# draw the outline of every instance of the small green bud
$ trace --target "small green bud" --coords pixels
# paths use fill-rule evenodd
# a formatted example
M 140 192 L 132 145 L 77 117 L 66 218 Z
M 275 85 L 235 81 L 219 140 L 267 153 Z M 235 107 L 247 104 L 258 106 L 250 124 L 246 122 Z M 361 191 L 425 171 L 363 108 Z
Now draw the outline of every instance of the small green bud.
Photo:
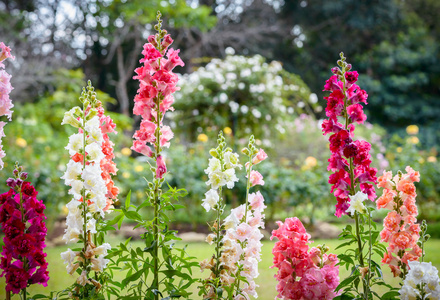
M 244 155 L 249 156 L 249 152 L 250 153 L 248 149 L 247 148 L 243 148 L 241 151 Z
M 232 152 L 232 149 L 229 147 L 228 146 L 225 150 L 225 152 Z
M 212 157 L 217 158 L 218 158 L 217 150 L 213 148 L 209 150 L 209 153 Z
M 87 121 L 90 120 L 97 115 L 98 111 L 94 108 L 92 108 L 91 110 L 90 108 L 89 114 L 88 114 L 86 119 Z

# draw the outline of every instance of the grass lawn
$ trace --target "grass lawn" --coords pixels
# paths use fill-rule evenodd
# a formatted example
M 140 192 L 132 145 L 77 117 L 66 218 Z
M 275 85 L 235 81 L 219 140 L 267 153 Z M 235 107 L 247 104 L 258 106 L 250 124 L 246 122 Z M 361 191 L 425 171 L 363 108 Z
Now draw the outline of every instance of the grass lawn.
M 34 286 L 29 289 L 31 294 L 42 293 L 47 293 L 50 291 L 59 291 L 71 284 L 76 278 L 68 275 L 65 270 L 65 266 L 60 258 L 60 253 L 66 250 L 66 246 L 47 248 L 50 277 L 51 277 L 48 287 Z M 259 265 L 260 275 L 255 281 L 261 286 L 257 290 L 259 295 L 259 299 L 267 300 L 272 299 L 276 296 L 275 286 L 276 282 L 274 278 L 275 270 L 270 268 L 272 261 L 272 257 L 271 250 L 274 243 L 270 241 L 265 241 L 262 250 L 262 260 Z M 212 255 L 213 248 L 205 243 L 190 243 L 188 246 L 188 253 L 193 256 L 201 260 Z M 426 246 L 426 256 L 425 261 L 431 261 L 440 270 L 440 257 L 437 252 L 440 247 L 440 239 L 434 240 L 429 240 Z M 324 243 L 333 249 L 340 243 L 336 240 L 316 240 L 313 246 Z M 383 270 L 386 280 L 396 286 L 398 286 L 398 280 L 393 279 L 388 267 L 384 267 Z M 0 299 L 4 299 L 4 278 L 0 278 Z M 341 268 L 340 271 L 340 277 L 343 278 L 349 272 Z M 201 277 L 203 274 L 197 268 L 194 272 L 194 276 Z M 195 295 L 193 299 L 200 299 L 197 295 L 197 288 L 194 287 Z M 12 299 L 20 299 L 17 296 Z M 379 294 L 382 291 L 378 290 Z

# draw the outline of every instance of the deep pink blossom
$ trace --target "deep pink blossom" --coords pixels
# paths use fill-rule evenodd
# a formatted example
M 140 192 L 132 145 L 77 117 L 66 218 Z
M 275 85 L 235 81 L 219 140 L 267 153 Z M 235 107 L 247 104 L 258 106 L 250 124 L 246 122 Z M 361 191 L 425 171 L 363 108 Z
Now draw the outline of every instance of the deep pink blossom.
M 353 84 L 358 80 L 358 72 L 356 71 L 349 71 L 345 73 L 345 78 L 348 84 L 352 85 Z
M 331 191 L 337 199 L 336 210 L 335 214 L 339 217 L 345 214 L 349 204 L 349 196 L 353 189 L 359 188 L 363 193 L 367 194 L 369 199 L 374 201 L 376 197 L 374 186 L 376 182 L 376 169 L 370 167 L 371 161 L 371 156 L 370 154 L 371 146 L 367 141 L 355 140 L 354 136 L 355 124 L 364 122 L 367 118 L 363 111 L 363 107 L 360 103 L 367 104 L 366 100 L 368 96 L 356 83 L 358 79 L 358 73 L 355 71 L 346 71 L 352 69 L 347 66 L 342 69 L 337 68 L 331 69 L 334 74 L 326 82 L 323 90 L 332 92 L 328 97 L 323 98 L 327 100 L 326 115 L 328 119 L 323 121 L 322 126 L 322 130 L 324 134 L 331 134 L 329 138 L 331 155 L 328 161 L 329 164 L 327 169 L 334 173 L 329 177 L 329 182 L 332 186 Z
M 15 177 L 8 180 L 10 186 L 14 186 L 7 192 L 0 195 L 0 224 L 5 235 L 3 240 L 4 244 L 0 266 L 3 271 L 0 276 L 5 277 L 6 283 L 6 291 L 17 294 L 29 285 L 36 283 L 46 286 L 49 279 L 47 268 L 46 255 L 43 251 L 45 247 L 45 241 L 47 230 L 44 221 L 46 218 L 44 214 L 45 206 L 42 201 L 36 198 L 38 193 L 30 183 L 21 179 L 27 177 L 27 173 L 16 170 L 13 171 Z M 22 263 L 26 259 L 26 264 Z

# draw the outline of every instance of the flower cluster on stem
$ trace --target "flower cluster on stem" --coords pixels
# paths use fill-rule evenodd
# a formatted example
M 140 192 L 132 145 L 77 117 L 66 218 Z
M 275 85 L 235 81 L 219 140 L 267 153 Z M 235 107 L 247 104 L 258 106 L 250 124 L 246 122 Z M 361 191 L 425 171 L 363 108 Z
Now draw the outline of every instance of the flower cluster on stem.
M 420 173 L 414 170 L 407 165 L 405 174 L 399 171 L 394 177 L 391 171 L 384 171 L 383 175 L 378 178 L 378 186 L 383 188 L 383 194 L 377 200 L 376 204 L 378 209 L 384 208 L 390 210 L 383 222 L 384 227 L 380 234 L 382 242 L 388 243 L 387 252 L 382 259 L 382 263 L 389 265 L 394 276 L 404 278 L 407 272 L 410 261 L 418 261 L 422 254 L 422 250 L 418 244 L 421 229 L 419 224 L 416 224 L 418 212 L 416 204 L 416 188 L 413 182 L 420 182 Z
M 13 172 L 14 177 L 7 180 L 7 184 L 11 189 L 7 192 L 0 195 L 0 223 L 5 235 L 3 240 L 4 244 L 0 265 L 0 267 L 3 271 L 0 276 L 5 276 L 6 280 L 6 292 L 11 293 L 18 294 L 22 291 L 22 299 L 26 299 L 27 294 L 26 289 L 29 286 L 36 283 L 46 286 L 49 279 L 47 268 L 46 255 L 44 252 L 47 230 L 44 221 L 46 218 L 44 214 L 45 206 L 42 201 L 37 199 L 38 192 L 33 187 L 30 182 L 26 181 L 28 174 L 24 172 L 22 167 L 17 164 Z
M 4 66 L 3 61 L 8 58 L 15 59 L 15 57 L 11 55 L 10 48 L 6 46 L 3 42 L 0 42 L 0 116 L 6 116 L 10 122 L 12 114 L 11 108 L 15 105 L 13 105 L 9 95 L 13 88 L 10 82 L 11 76 L 4 70 Z M 6 122 L 0 121 L 0 170 L 3 169 L 4 163 L 2 160 L 6 154 L 3 148 L 1 139 L 5 136 L 4 131 L 4 127 L 6 124 Z
M 400 299 L 405 300 L 417 300 L 440 299 L 440 281 L 437 268 L 430 263 L 414 261 L 409 261 L 408 264 L 409 270 L 405 277 L 405 279 L 401 288 L 399 291 Z
M 242 153 L 247 156 L 248 161 L 245 165 L 247 182 L 246 187 L 246 196 L 245 203 L 232 210 L 229 216 L 225 219 L 226 237 L 230 242 L 232 247 L 238 250 L 235 257 L 237 269 L 234 276 L 235 280 L 233 287 L 233 291 L 234 299 L 239 300 L 250 299 L 250 296 L 257 297 L 255 278 L 259 277 L 258 264 L 260 260 L 263 235 L 259 229 L 264 228 L 264 220 L 265 216 L 263 213 L 266 207 L 263 196 L 259 191 L 255 193 L 249 193 L 251 187 L 264 184 L 263 176 L 257 171 L 253 170 L 253 166 L 258 164 L 267 158 L 267 154 L 261 149 L 256 149 L 254 136 L 252 135 L 246 148 L 242 149 Z
M 97 281 L 97 274 L 104 271 L 109 261 L 105 256 L 112 247 L 107 243 L 97 244 L 98 225 L 105 218 L 105 213 L 111 211 L 113 201 L 116 197 L 119 191 L 111 179 L 111 174 L 116 174 L 117 169 L 113 161 L 113 145 L 107 134 L 114 131 L 115 125 L 110 117 L 104 115 L 104 110 L 89 80 L 87 89 L 84 88 L 80 98 L 83 107 L 75 107 L 65 113 L 62 124 L 68 124 L 78 129 L 78 133 L 69 136 L 69 142 L 66 147 L 71 157 L 66 169 L 65 174 L 61 177 L 70 188 L 69 192 L 72 196 L 72 200 L 67 205 L 68 213 L 66 221 L 67 227 L 63 239 L 68 243 L 80 241 L 83 245 L 82 251 L 74 251 L 70 249 L 60 254 L 66 265 L 67 272 L 72 275 L 79 269 L 80 274 L 70 297 L 77 298 L 86 297 L 91 293 L 95 294 L 100 291 L 102 284 Z M 91 278 L 89 273 L 95 271 L 95 278 Z
M 331 134 L 329 139 L 330 145 L 331 156 L 329 160 L 328 170 L 333 172 L 328 181 L 332 186 L 331 192 L 337 197 L 336 212 L 336 216 L 340 216 L 346 213 L 350 200 L 349 196 L 355 194 L 357 189 L 367 195 L 370 200 L 374 201 L 375 195 L 374 185 L 377 179 L 376 174 L 377 170 L 370 167 L 371 161 L 371 156 L 370 154 L 371 146 L 368 142 L 361 140 L 354 140 L 355 123 L 361 124 L 366 120 L 366 116 L 363 112 L 363 107 L 361 103 L 367 104 L 367 93 L 356 84 L 359 74 L 355 71 L 350 71 L 352 66 L 346 62 L 343 53 L 341 53 L 341 58 L 338 62 L 339 67 L 335 67 L 331 70 L 334 74 L 326 83 L 324 87 L 324 91 L 331 91 L 330 95 L 324 98 L 327 100 L 326 115 L 329 118 L 323 121 L 322 130 L 324 134 Z
M 209 159 L 209 166 L 205 171 L 209 179 L 206 184 L 210 186 L 210 190 L 205 194 L 202 205 L 208 213 L 211 209 L 216 212 L 216 219 L 210 228 L 213 233 L 209 234 L 206 240 L 210 245 L 215 244 L 215 252 L 212 257 L 201 262 L 200 265 L 202 271 L 206 269 L 212 271 L 207 279 L 203 280 L 202 296 L 206 299 L 221 299 L 223 288 L 231 285 L 234 281 L 233 275 L 237 268 L 234 258 L 236 249 L 232 247 L 229 242 L 225 243 L 225 235 L 224 237 L 225 226 L 222 222 L 222 215 L 224 212 L 225 205 L 223 201 L 223 195 L 222 191 L 224 186 L 231 189 L 238 180 L 235 172 L 236 168 L 242 169 L 242 165 L 239 162 L 238 154 L 233 152 L 231 148 L 226 147 L 225 139 L 221 131 L 218 136 L 218 147 L 215 149 L 211 149 L 210 153 L 213 157 Z
M 172 70 L 177 66 L 184 66 L 183 62 L 178 55 L 180 51 L 169 47 L 173 42 L 171 36 L 161 28 L 162 23 L 160 11 L 156 18 L 158 22 L 155 26 L 157 33 L 148 37 L 148 42 L 143 47 L 143 57 L 140 61 L 143 65 L 135 70 L 136 74 L 133 78 L 139 80 L 139 88 L 135 97 L 133 113 L 142 117 L 139 130 L 135 131 L 133 146 L 130 148 L 139 153 L 152 158 L 155 164 L 150 166 L 154 177 L 153 182 L 149 182 L 149 199 L 154 209 L 154 219 L 152 229 L 154 237 L 153 254 L 154 265 L 153 274 L 154 278 L 151 287 L 154 292 L 154 298 L 159 300 L 159 264 L 158 251 L 161 243 L 159 229 L 162 221 L 160 216 L 162 207 L 161 205 L 162 185 L 164 181 L 164 176 L 167 172 L 165 160 L 162 154 L 163 147 L 170 147 L 169 140 L 174 137 L 170 127 L 162 123 L 166 112 L 173 109 L 174 98 L 173 93 L 179 89 L 176 85 L 179 77 Z
M 354 139 L 355 123 L 361 124 L 366 120 L 366 116 L 363 112 L 363 107 L 361 103 L 367 104 L 367 93 L 357 85 L 358 75 L 357 71 L 351 71 L 352 65 L 347 63 L 343 53 L 340 53 L 340 59 L 337 67 L 332 68 L 333 74 L 324 86 L 324 91 L 331 91 L 330 96 L 323 98 L 327 100 L 326 113 L 327 119 L 323 121 L 322 128 L 324 135 L 331 134 L 329 139 L 331 155 L 328 161 L 328 170 L 333 172 L 329 178 L 329 182 L 332 186 L 331 191 L 337 198 L 336 211 L 335 216 L 340 217 L 345 214 L 351 214 L 355 221 L 355 234 L 347 235 L 351 230 L 347 226 L 342 235 L 350 239 L 353 237 L 358 246 L 354 256 L 359 263 L 353 266 L 356 270 L 351 274 L 362 274 L 362 282 L 363 290 L 361 294 L 363 299 L 369 299 L 371 292 L 370 288 L 371 282 L 371 255 L 373 244 L 371 233 L 371 211 L 368 211 L 369 241 L 368 246 L 368 258 L 366 263 L 364 257 L 364 242 L 362 242 L 364 214 L 367 210 L 362 202 L 366 199 L 375 200 L 376 196 L 374 186 L 377 180 L 376 174 L 378 170 L 370 167 L 371 161 L 371 145 L 366 141 Z M 364 276 L 367 271 L 369 276 Z
M 258 275 L 258 264 L 262 245 L 260 241 L 263 236 L 259 229 L 264 227 L 264 199 L 260 192 L 250 194 L 249 191 L 252 186 L 265 184 L 259 171 L 251 170 L 253 166 L 268 158 L 263 149 L 258 150 L 255 146 L 255 138 L 251 136 L 248 146 L 241 151 L 249 158 L 246 164 L 247 183 L 246 194 L 246 202 L 236 208 L 232 209 L 230 215 L 222 221 L 221 217 L 224 211 L 224 207 L 222 192 L 222 187 L 226 186 L 231 189 L 238 180 L 235 174 L 235 168 L 243 168 L 239 163 L 237 153 L 233 153 L 231 149 L 226 147 L 225 140 L 221 131 L 218 140 L 219 145 L 216 149 L 212 149 L 209 153 L 213 156 L 210 160 L 209 166 L 205 171 L 210 179 L 206 183 L 212 187 L 206 194 L 203 205 L 208 212 L 211 208 L 217 212 L 217 217 L 210 229 L 214 232 L 207 237 L 208 243 L 215 244 L 216 249 L 212 258 L 204 260 L 200 265 L 202 270 L 206 269 L 211 270 L 210 276 L 203 281 L 202 293 L 205 299 L 222 299 L 222 293 L 226 292 L 228 299 L 248 299 L 252 296 L 256 298 L 258 296 L 255 290 L 257 286 L 254 280 Z
M 311 299 L 332 299 L 337 296 L 335 290 L 339 283 L 339 274 L 338 259 L 335 254 L 327 253 L 330 249 L 324 245 L 309 249 L 310 237 L 300 220 L 295 217 L 293 218 L 287 218 L 284 223 L 280 221 L 277 222 L 279 228 L 273 231 L 271 239 L 276 238 L 278 239 L 272 251 L 274 256 L 272 268 L 278 268 L 277 272 L 275 276 L 278 282 L 277 286 L 278 298 L 287 300 L 294 299 L 302 300 Z

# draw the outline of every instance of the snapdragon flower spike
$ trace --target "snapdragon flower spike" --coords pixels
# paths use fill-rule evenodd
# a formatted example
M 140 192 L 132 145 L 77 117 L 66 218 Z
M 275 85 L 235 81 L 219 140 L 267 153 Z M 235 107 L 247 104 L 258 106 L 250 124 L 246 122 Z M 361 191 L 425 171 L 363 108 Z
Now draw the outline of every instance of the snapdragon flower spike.
M 419 224 L 416 224 L 418 212 L 416 204 L 416 190 L 414 182 L 420 182 L 420 176 L 419 172 L 413 170 L 410 166 L 406 166 L 406 175 L 400 172 L 394 176 L 391 171 L 384 171 L 383 175 L 378 178 L 378 187 L 384 188 L 382 196 L 378 198 L 376 204 L 378 209 L 384 208 L 390 210 L 383 222 L 384 227 L 380 234 L 382 242 L 388 243 L 387 252 L 382 259 L 382 263 L 389 265 L 394 276 L 404 278 L 408 270 L 409 262 L 418 260 L 424 254 L 418 244 L 421 229 Z
M 144 56 L 139 62 L 144 64 L 135 70 L 137 75 L 132 78 L 139 80 L 139 88 L 135 97 L 133 113 L 142 117 L 140 129 L 135 132 L 133 145 L 131 149 L 141 154 L 151 157 L 155 155 L 151 148 L 156 148 L 156 140 L 159 135 L 160 143 L 160 147 L 169 147 L 169 141 L 174 137 L 170 127 L 162 124 L 165 113 L 170 110 L 174 110 L 172 106 L 174 102 L 173 93 L 180 89 L 176 85 L 179 77 L 172 70 L 177 66 L 184 66 L 183 62 L 178 55 L 179 51 L 169 47 L 173 41 L 169 34 L 166 34 L 166 30 L 162 30 L 155 35 L 151 35 L 148 39 L 149 42 L 144 45 L 142 53 Z M 164 163 L 160 172 L 159 176 L 167 169 Z
M 255 279 L 259 276 L 258 267 L 258 262 L 261 261 L 261 249 L 262 245 L 261 240 L 263 237 L 261 230 L 264 226 L 264 221 L 265 215 L 263 214 L 265 207 L 263 195 L 259 192 L 249 194 L 249 189 L 254 186 L 264 184 L 263 177 L 258 171 L 252 170 L 253 166 L 268 158 L 263 149 L 258 150 L 255 146 L 255 138 L 251 136 L 247 147 L 242 150 L 242 153 L 248 156 L 249 160 L 246 164 L 247 177 L 246 202 L 238 207 L 231 210 L 231 214 L 226 218 L 224 224 L 226 231 L 225 239 L 228 243 L 235 253 L 232 260 L 237 267 L 233 276 L 236 281 L 234 294 L 237 299 L 250 299 L 251 296 L 257 298 L 256 286 Z M 240 276 L 246 279 L 240 287 Z
M 215 252 L 212 258 L 203 260 L 200 265 L 202 271 L 206 269 L 211 270 L 209 277 L 204 280 L 203 284 L 204 292 L 202 288 L 201 293 L 204 299 L 216 299 L 218 296 L 217 289 L 221 287 L 229 287 L 234 281 L 233 273 L 237 270 L 235 256 L 235 249 L 232 245 L 229 240 L 225 239 L 224 232 L 225 227 L 222 223 L 222 215 L 224 211 L 224 207 L 222 191 L 223 187 L 231 189 L 238 180 L 235 173 L 236 168 L 242 168 L 238 158 L 238 154 L 233 152 L 231 148 L 226 147 L 225 139 L 221 131 L 218 136 L 218 148 L 210 150 L 211 156 L 208 167 L 205 171 L 209 179 L 206 184 L 210 186 L 210 190 L 205 194 L 202 205 L 207 212 L 212 210 L 216 211 L 217 215 L 216 219 L 211 227 L 213 233 L 209 234 L 206 241 L 210 244 L 215 244 Z
M 82 251 L 76 253 L 70 249 L 60 254 L 66 265 L 67 272 L 72 275 L 79 267 L 82 275 L 77 279 L 78 286 L 97 285 L 88 276 L 89 271 L 102 272 L 105 268 L 109 260 L 104 258 L 110 248 L 110 244 L 96 245 L 92 242 L 92 235 L 97 233 L 97 223 L 105 217 L 105 213 L 111 211 L 113 201 L 117 196 L 119 189 L 115 187 L 111 175 L 115 175 L 117 171 L 114 161 L 113 144 L 108 137 L 108 133 L 114 132 L 115 125 L 110 117 L 104 115 L 104 109 L 101 102 L 96 98 L 96 94 L 89 80 L 87 88 L 83 90 L 80 100 L 83 104 L 83 108 L 75 107 L 65 113 L 62 124 L 68 124 L 78 129 L 78 133 L 72 135 L 66 148 L 69 152 L 71 158 L 67 166 L 65 174 L 61 177 L 70 188 L 69 192 L 72 196 L 72 200 L 66 205 L 68 212 L 66 221 L 67 227 L 63 239 L 68 243 L 81 241 L 84 245 Z M 80 290 L 76 288 L 76 296 L 81 296 Z
M 361 124 L 366 120 L 366 116 L 363 112 L 363 106 L 359 103 L 367 104 L 367 93 L 356 84 L 359 74 L 355 71 L 351 71 L 351 65 L 346 63 L 343 55 L 341 52 L 341 60 L 337 61 L 339 66 L 332 69 L 333 75 L 326 82 L 323 90 L 332 92 L 328 97 L 323 98 L 327 100 L 326 115 L 328 118 L 322 123 L 322 130 L 324 135 L 331 134 L 329 139 L 330 145 L 331 156 L 329 160 L 328 170 L 333 172 L 329 178 L 329 182 L 332 186 L 331 191 L 337 198 L 336 211 L 335 215 L 339 217 L 347 213 L 350 200 L 349 196 L 355 194 L 356 189 L 367 195 L 369 200 L 374 201 L 376 197 L 374 186 L 377 180 L 376 175 L 377 170 L 370 167 L 371 161 L 371 154 L 370 156 L 371 145 L 366 141 L 354 139 L 355 123 Z
M 4 66 L 3 61 L 9 58 L 14 59 L 16 58 L 10 54 L 10 48 L 6 46 L 3 42 L 0 42 L 0 117 L 6 116 L 9 121 L 11 121 L 12 113 L 11 109 L 14 105 L 9 97 L 9 95 L 13 88 L 10 82 L 11 76 L 4 70 Z M 3 169 L 4 165 L 3 159 L 6 155 L 2 145 L 2 138 L 5 137 L 4 128 L 7 123 L 0 120 L 0 170 Z
M 284 223 L 280 221 L 277 222 L 279 228 L 272 232 L 271 241 L 274 237 L 278 239 L 274 246 L 272 252 L 274 256 L 272 268 L 278 268 L 277 272 L 275 276 L 278 282 L 277 286 L 278 298 L 285 300 L 332 299 L 338 295 L 334 292 L 339 283 L 339 274 L 338 259 L 335 254 L 327 254 L 329 248 L 325 246 L 320 246 L 309 249 L 310 240 L 310 236 L 299 219 L 295 217 L 293 218 L 287 218 Z
M 49 279 L 49 274 L 47 270 L 46 253 L 44 253 L 45 241 L 47 230 L 44 221 L 46 218 L 44 214 L 45 205 L 42 200 L 37 199 L 38 192 L 33 187 L 30 182 L 26 181 L 28 174 L 23 172 L 23 168 L 16 165 L 14 172 L 14 177 L 7 180 L 9 191 L 0 195 L 0 223 L 5 235 L 3 240 L 4 244 L 0 265 L 0 267 L 3 271 L 0 276 L 6 278 L 6 291 L 16 294 L 21 292 L 26 293 L 25 289 L 32 284 L 39 284 L 46 286 Z

